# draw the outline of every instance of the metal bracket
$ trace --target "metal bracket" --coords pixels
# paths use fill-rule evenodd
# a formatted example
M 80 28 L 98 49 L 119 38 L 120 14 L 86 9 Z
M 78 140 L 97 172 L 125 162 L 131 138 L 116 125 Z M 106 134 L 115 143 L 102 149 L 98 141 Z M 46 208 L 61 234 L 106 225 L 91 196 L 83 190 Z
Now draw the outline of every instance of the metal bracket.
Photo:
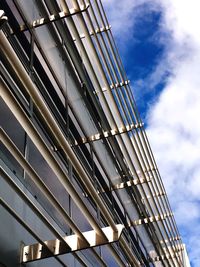
M 135 220 L 134 221 L 130 221 L 128 225 L 128 227 L 137 226 L 144 224 L 152 223 L 158 221 L 164 220 L 169 217 L 172 217 L 173 215 L 173 213 L 164 213 L 166 214 L 162 214 L 154 216 L 144 218 Z
M 110 85 L 110 89 L 115 89 L 120 88 L 129 84 L 130 82 L 130 80 L 126 80 L 119 83 L 111 84 Z M 103 92 L 105 92 L 109 90 L 107 87 L 102 87 L 101 90 Z M 94 94 L 98 94 L 99 92 L 100 91 L 95 91 Z
M 4 10 L 0 10 L 0 30 L 2 28 L 4 24 L 8 21 L 8 17 L 6 16 L 5 15 Z
M 181 240 L 181 237 L 179 236 L 175 236 L 169 239 L 165 239 L 164 242 L 162 239 L 160 242 L 161 244 L 165 243 L 169 243 L 173 241 L 177 241 Z
M 112 84 L 110 85 L 110 89 L 115 89 L 120 88 L 124 86 L 129 84 L 130 82 L 130 80 L 127 80 L 123 81 L 119 83 Z M 103 87 L 102 90 L 102 92 L 104 92 L 108 90 L 106 87 Z
M 111 29 L 111 25 L 107 25 L 107 26 L 99 28 L 96 28 L 95 31 L 91 31 L 88 33 L 92 36 L 96 34 L 97 34 L 108 31 Z M 81 34 L 79 35 L 80 39 L 84 39 L 85 37 L 85 35 L 83 34 Z M 74 36 L 73 39 L 74 43 L 76 40 L 76 39 Z
M 154 194 L 153 193 L 153 198 L 157 198 L 167 195 L 166 194 L 165 192 L 158 192 Z M 144 200 L 148 199 L 152 199 L 152 197 L 149 195 L 145 195 L 147 196 L 144 196 L 140 199 Z
M 80 141 L 75 141 L 74 144 L 75 146 L 80 145 L 91 142 L 97 141 L 102 139 L 109 138 L 109 137 L 125 133 L 130 132 L 131 130 L 143 127 L 143 124 L 141 123 L 139 124 L 134 124 L 126 125 L 125 127 L 121 127 L 109 130 L 110 131 L 103 131 L 102 133 L 98 133 L 93 135 L 89 137 L 82 137 Z
M 114 232 L 110 226 L 102 228 L 102 230 L 107 239 L 103 237 L 98 235 L 94 230 L 85 232 L 82 233 L 85 238 L 88 242 L 81 241 L 79 237 L 76 235 L 65 236 L 64 238 L 70 249 L 66 249 L 66 244 L 58 239 L 46 241 L 44 242 L 48 248 L 48 249 L 42 245 L 43 244 L 38 243 L 23 247 L 23 254 L 22 263 L 24 263 L 43 259 L 48 257 L 55 256 L 72 252 L 79 250 L 87 249 L 92 247 L 104 245 L 110 243 L 119 241 L 119 239 L 123 230 L 124 226 L 121 224 L 117 224 L 119 225 L 116 225 L 118 231 Z
M 176 249 L 176 253 L 172 252 L 172 254 L 166 253 L 164 255 L 160 255 L 150 259 L 150 262 L 156 262 L 164 260 L 176 258 L 180 258 L 181 261 L 181 257 L 178 253 L 184 250 L 182 247 L 178 249 Z
M 23 256 L 23 249 L 25 245 L 25 244 L 22 240 L 20 243 L 20 248 L 19 252 L 20 250 L 19 255 L 19 263 L 20 263 L 19 267 L 25 267 L 26 265 L 22 262 Z
M 112 190 L 124 189 L 125 188 L 135 186 L 139 184 L 141 184 L 151 182 L 151 179 L 149 178 L 145 178 L 141 177 L 143 178 L 137 178 L 132 180 L 126 181 L 128 182 L 124 182 L 117 184 L 113 185 L 111 189 Z
M 124 182 L 123 182 L 113 185 L 109 188 L 105 188 L 105 189 L 103 188 L 99 190 L 97 190 L 97 193 L 100 194 L 108 192 L 111 192 L 117 190 L 123 189 L 129 187 L 135 186 L 137 185 L 146 183 L 151 182 L 151 179 L 149 178 L 138 178 L 131 180 Z M 89 196 L 85 193 L 83 193 L 84 198 Z M 130 203 L 132 203 L 131 200 Z
M 89 4 L 85 5 L 83 5 L 79 8 L 81 9 L 73 9 L 75 8 L 69 9 L 69 12 L 62 11 L 57 14 L 51 14 L 49 17 L 45 18 L 40 18 L 36 20 L 35 20 L 28 25 L 25 24 L 21 25 L 20 26 L 16 31 L 11 30 L 10 33 L 12 35 L 16 34 L 17 33 L 27 31 L 25 30 L 36 28 L 45 25 L 49 23 L 55 22 L 61 19 L 63 19 L 77 14 L 81 13 L 85 11 L 89 8 Z

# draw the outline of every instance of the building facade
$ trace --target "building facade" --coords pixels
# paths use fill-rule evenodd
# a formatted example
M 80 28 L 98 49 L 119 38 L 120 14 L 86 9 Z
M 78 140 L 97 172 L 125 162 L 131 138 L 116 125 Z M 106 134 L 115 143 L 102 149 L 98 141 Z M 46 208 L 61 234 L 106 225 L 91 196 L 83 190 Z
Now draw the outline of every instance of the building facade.
M 56 266 L 160 266 L 169 267 L 188 266 L 187 255 L 178 230 L 143 124 L 137 110 L 130 85 L 122 64 L 101 0 L 29 0 L 0 0 L 0 7 L 0 119 L 0 266 Z

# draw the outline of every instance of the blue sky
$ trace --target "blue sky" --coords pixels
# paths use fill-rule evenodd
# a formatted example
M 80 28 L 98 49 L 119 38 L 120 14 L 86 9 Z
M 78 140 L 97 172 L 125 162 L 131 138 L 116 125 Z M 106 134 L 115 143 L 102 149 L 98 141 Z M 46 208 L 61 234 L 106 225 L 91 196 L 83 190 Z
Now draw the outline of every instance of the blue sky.
M 145 117 L 148 106 L 159 94 L 164 85 L 159 83 L 151 88 L 148 88 L 144 81 L 153 71 L 163 53 L 165 48 L 163 44 L 157 40 L 157 33 L 159 30 L 159 25 L 162 15 L 160 11 L 154 10 L 149 10 L 148 4 L 145 4 L 137 7 L 138 14 L 136 16 L 134 25 L 132 27 L 132 31 L 128 33 L 131 34 L 131 41 L 127 42 L 126 49 L 122 49 L 122 55 L 128 76 L 130 77 L 133 84 L 134 95 L 135 95 L 141 115 Z M 131 61 L 127 60 L 131 56 Z M 122 43 L 119 39 L 118 44 Z
M 167 191 L 183 240 L 186 244 L 192 266 L 200 267 L 200 141 L 200 36 L 200 18 L 199 14 L 200 6 L 199 0 L 184 1 L 180 0 L 126 0 L 122 1 L 112 0 L 103 0 L 112 29 L 125 67 L 132 86 L 133 91 L 139 111 L 146 126 L 147 133 Z

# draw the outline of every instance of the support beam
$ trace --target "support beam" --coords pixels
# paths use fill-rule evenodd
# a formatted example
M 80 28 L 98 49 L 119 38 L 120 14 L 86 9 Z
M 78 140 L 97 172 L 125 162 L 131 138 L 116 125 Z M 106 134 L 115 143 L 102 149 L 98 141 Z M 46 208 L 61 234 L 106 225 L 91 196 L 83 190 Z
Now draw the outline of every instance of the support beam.
M 147 177 L 148 178 L 138 178 L 124 182 L 114 185 L 113 186 L 111 189 L 112 190 L 124 189 L 125 188 L 134 186 L 140 184 L 147 183 L 151 181 L 151 179 Z
M 113 84 L 110 85 L 110 89 L 115 89 L 120 88 L 124 86 L 129 84 L 130 82 L 130 80 L 127 80 Z M 102 92 L 104 92 L 108 90 L 106 87 L 103 87 L 102 90 Z
M 88 33 L 92 36 L 96 34 L 97 34 L 108 31 L 111 29 L 111 25 L 107 25 L 107 26 L 99 28 L 98 26 L 95 30 L 96 31 L 91 31 Z M 85 37 L 85 35 L 83 34 L 81 34 L 79 35 L 80 39 L 84 39 Z M 74 42 L 76 41 L 76 38 L 74 37 L 72 37 Z
M 166 251 L 167 254 L 167 249 L 171 250 L 175 252 L 179 252 L 183 250 L 184 250 L 183 244 L 177 244 L 175 245 L 170 246 L 172 245 L 170 245 L 162 248 Z
M 10 30 L 10 34 L 12 35 L 17 34 L 17 33 L 26 31 L 29 29 L 37 28 L 39 27 L 56 21 L 62 19 L 78 14 L 87 10 L 89 6 L 89 4 L 79 7 L 81 8 L 79 9 L 73 9 L 75 8 L 69 9 L 69 12 L 63 11 L 62 11 L 57 14 L 51 14 L 49 17 L 45 18 L 40 18 L 31 22 L 29 25 L 24 24 L 20 26 L 17 30 L 13 31 L 14 30 Z
M 128 188 L 126 187 L 130 187 L 145 183 L 151 182 L 151 179 L 149 178 L 141 178 L 139 179 L 138 178 L 124 182 L 113 185 L 112 187 L 103 189 L 103 187 L 101 190 L 97 190 L 98 195 L 99 194 L 113 191 Z M 84 197 L 88 197 L 88 195 L 84 193 Z M 129 203 L 125 203 L 128 204 L 132 203 L 132 202 L 131 200 Z
M 164 242 L 162 239 L 160 242 L 161 244 L 166 243 L 171 243 L 173 241 L 180 241 L 181 239 L 181 237 L 179 236 L 175 236 L 169 239 L 165 239 Z
M 85 232 L 82 233 L 85 238 L 88 242 L 89 245 L 86 245 L 86 243 L 81 241 L 77 235 L 75 235 L 65 236 L 64 238 L 67 244 L 69 245 L 70 249 L 66 249 L 66 246 L 64 246 L 63 242 L 58 239 L 53 240 L 45 241 L 46 247 L 39 243 L 23 247 L 22 256 L 23 254 L 22 262 L 24 263 L 43 259 L 49 257 L 53 256 L 52 255 L 56 256 L 77 251 L 80 250 L 87 249 L 92 247 L 99 246 L 119 241 L 120 236 L 124 227 L 122 224 L 118 224 L 117 226 L 116 224 L 117 232 L 114 232 L 110 226 L 102 228 L 102 230 L 107 238 L 108 241 L 105 242 L 105 239 L 100 236 L 93 230 Z M 48 249 L 45 248 L 47 247 Z
M 108 138 L 112 136 L 118 135 L 132 131 L 134 129 L 135 129 L 139 128 L 143 126 L 143 124 L 129 124 L 131 125 L 126 125 L 124 128 L 123 126 L 118 128 L 112 129 L 109 131 L 103 131 L 102 133 L 98 133 L 93 135 L 89 137 L 82 137 L 79 141 L 75 141 L 74 145 L 80 145 L 91 142 L 97 141 L 103 139 Z
M 173 215 L 173 213 L 164 213 L 166 214 L 161 214 L 154 216 L 144 218 L 135 220 L 130 222 L 129 223 L 128 227 L 137 226 L 144 224 L 152 223 L 154 222 L 163 220 L 169 217 L 172 217 Z
M 110 89 L 115 89 L 120 88 L 129 84 L 130 82 L 130 80 L 122 80 L 124 81 L 110 84 Z M 101 90 L 101 92 L 105 92 L 109 90 L 107 87 L 102 87 Z M 94 94 L 96 94 L 100 93 L 99 91 L 95 91 Z M 82 36 L 86 37 L 84 35 L 79 37 L 82 39 L 84 37 Z
M 157 256 L 153 258 L 150 259 L 150 262 L 157 262 L 163 260 L 167 260 L 177 258 L 181 258 L 181 255 L 177 254 L 184 250 L 183 248 L 179 248 L 181 249 L 176 249 L 176 253 L 169 254 L 167 253 L 163 255 Z
M 165 192 L 158 192 L 154 194 L 153 193 L 153 198 L 157 198 L 167 195 L 166 194 Z M 149 195 L 145 195 L 147 196 L 144 196 L 140 199 L 143 200 L 143 201 L 147 199 L 152 199 L 152 197 Z

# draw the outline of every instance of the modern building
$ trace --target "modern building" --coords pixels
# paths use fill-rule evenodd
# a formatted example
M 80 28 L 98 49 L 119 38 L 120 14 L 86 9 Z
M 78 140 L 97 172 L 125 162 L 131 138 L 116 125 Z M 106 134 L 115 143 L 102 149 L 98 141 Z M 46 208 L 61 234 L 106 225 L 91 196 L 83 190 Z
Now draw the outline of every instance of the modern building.
M 66 266 L 70 267 L 81 266 L 157 266 L 170 267 L 187 266 L 190 262 L 185 260 L 185 249 L 182 243 L 170 205 L 140 117 L 135 104 L 131 88 L 118 53 L 104 9 L 100 0 L 0 0 L 0 7 L 0 127 L 0 266 L 12 267 L 17 266 L 49 267 Z

